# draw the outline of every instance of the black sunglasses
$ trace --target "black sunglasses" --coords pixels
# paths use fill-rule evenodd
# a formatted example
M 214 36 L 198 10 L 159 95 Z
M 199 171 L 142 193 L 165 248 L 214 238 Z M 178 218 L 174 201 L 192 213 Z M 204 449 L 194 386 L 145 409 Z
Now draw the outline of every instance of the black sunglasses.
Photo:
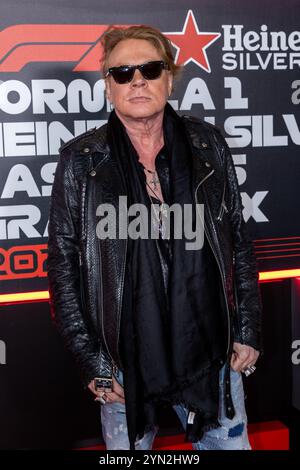
M 109 68 L 105 76 L 105 78 L 110 74 L 114 78 L 115 82 L 119 84 L 123 84 L 131 82 L 133 78 L 136 68 L 140 71 L 143 77 L 148 80 L 153 80 L 159 78 L 161 74 L 163 69 L 170 69 L 167 63 L 161 60 L 159 61 L 151 61 L 143 64 L 137 65 L 125 65 L 114 67 Z

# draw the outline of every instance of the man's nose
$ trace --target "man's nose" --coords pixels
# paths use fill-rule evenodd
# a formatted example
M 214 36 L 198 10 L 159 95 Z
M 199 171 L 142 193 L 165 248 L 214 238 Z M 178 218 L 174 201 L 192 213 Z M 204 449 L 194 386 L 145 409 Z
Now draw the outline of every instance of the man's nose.
M 144 78 L 139 69 L 136 69 L 132 80 L 131 82 L 131 86 L 135 87 L 139 86 L 138 87 L 144 86 L 147 84 L 147 80 Z

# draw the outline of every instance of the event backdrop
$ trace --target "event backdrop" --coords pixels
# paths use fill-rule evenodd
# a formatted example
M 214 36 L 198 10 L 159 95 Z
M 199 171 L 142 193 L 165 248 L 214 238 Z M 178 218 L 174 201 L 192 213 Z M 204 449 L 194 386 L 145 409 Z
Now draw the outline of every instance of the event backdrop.
M 47 234 L 49 201 L 60 145 L 90 128 L 106 122 L 109 111 L 99 70 L 100 38 L 108 25 L 150 24 L 159 28 L 172 42 L 177 63 L 184 64 L 184 73 L 169 102 L 181 114 L 190 114 L 215 124 L 221 129 L 231 149 L 238 177 L 246 222 L 254 242 L 260 271 L 300 268 L 300 220 L 298 207 L 300 126 L 300 61 L 299 0 L 244 0 L 109 0 L 0 0 L 0 294 L 47 290 Z M 91 397 L 83 394 L 72 362 L 65 354 L 50 320 L 48 302 L 0 306 L 0 448 L 71 446 L 76 440 L 99 434 L 99 422 Z M 256 373 L 250 380 L 250 416 L 252 420 L 271 419 L 283 413 L 290 405 L 290 292 L 288 280 L 263 286 L 266 352 Z
M 255 244 L 260 271 L 300 267 L 300 220 L 298 207 L 300 126 L 300 50 L 299 1 L 291 0 L 286 4 L 278 0 L 270 1 L 253 0 L 240 3 L 236 0 L 168 1 L 111 1 L 87 0 L 83 3 L 78 0 L 68 1 L 39 1 L 1 1 L 0 36 L 0 265 L 1 293 L 46 289 L 47 226 L 49 201 L 60 145 L 94 126 L 99 126 L 107 120 L 109 109 L 105 99 L 103 81 L 99 73 L 100 37 L 110 23 L 125 25 L 147 23 L 159 28 L 172 40 L 176 62 L 185 65 L 185 72 L 169 101 L 180 114 L 192 114 L 215 124 L 221 128 L 231 149 L 236 167 L 244 209 L 244 216 Z

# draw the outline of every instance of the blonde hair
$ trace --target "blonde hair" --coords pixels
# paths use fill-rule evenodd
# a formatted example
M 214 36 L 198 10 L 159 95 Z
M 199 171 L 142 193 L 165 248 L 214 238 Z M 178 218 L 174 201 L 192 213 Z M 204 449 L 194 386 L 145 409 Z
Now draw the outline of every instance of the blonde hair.
M 127 28 L 117 27 L 111 24 L 101 37 L 101 42 L 103 49 L 103 55 L 100 61 L 103 77 L 107 72 L 108 59 L 111 53 L 118 43 L 127 39 L 137 39 L 146 40 L 152 43 L 155 48 L 159 51 L 163 60 L 167 63 L 174 78 L 178 78 L 182 70 L 182 66 L 175 64 L 170 40 L 156 28 L 146 25 L 131 26 Z

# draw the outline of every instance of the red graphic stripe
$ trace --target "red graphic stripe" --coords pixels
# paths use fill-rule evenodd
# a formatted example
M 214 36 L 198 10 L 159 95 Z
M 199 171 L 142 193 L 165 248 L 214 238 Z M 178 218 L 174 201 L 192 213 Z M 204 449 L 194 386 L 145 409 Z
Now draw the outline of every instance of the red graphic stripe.
M 253 241 L 254 243 L 266 241 L 273 241 L 286 240 L 290 240 L 295 239 L 300 240 L 300 237 L 298 236 L 293 236 L 291 237 L 285 237 L 269 238 L 265 238 L 254 240 Z
M 0 57 L 1 59 L 11 51 L 15 47 L 25 43 L 70 43 L 93 43 L 98 40 L 106 28 L 106 25 L 86 25 L 52 24 L 28 24 L 24 25 L 17 25 L 9 27 L 0 32 Z
M 300 255 L 300 254 L 292 254 L 290 255 L 280 255 L 274 256 L 276 255 L 272 256 L 263 256 L 261 257 L 257 256 L 257 259 L 262 259 L 260 260 L 269 259 L 285 258 L 294 257 L 299 257 Z
M 0 72 L 8 72 L 12 71 L 17 72 L 21 71 L 24 66 L 32 62 L 57 62 L 72 61 L 77 62 L 90 47 L 89 45 L 24 45 L 26 46 L 21 46 L 14 50 L 2 64 L 0 64 Z
M 269 244 L 261 245 L 255 245 L 256 250 L 257 249 L 259 248 L 276 247 L 291 246 L 300 245 L 300 242 L 296 242 L 292 243 L 288 243 L 276 244 L 267 245 Z
M 267 253 L 285 252 L 294 251 L 300 251 L 300 248 L 293 248 L 277 249 L 277 248 L 273 250 L 272 249 L 270 250 L 262 250 L 258 251 L 258 254 Z
M 78 72 L 87 71 L 91 72 L 100 70 L 100 58 L 102 55 L 102 48 L 100 42 L 98 42 L 93 46 L 81 60 L 73 69 L 74 72 Z
M 254 244 L 257 260 L 283 259 L 286 258 L 299 257 L 300 255 L 296 252 L 300 251 L 299 244 L 300 246 L 300 237 L 294 236 L 292 237 L 282 237 L 262 239 L 254 241 Z M 274 255 L 271 256 L 266 256 L 267 253 Z M 286 253 L 285 255 L 281 255 L 278 253 Z M 294 254 L 287 254 L 290 252 L 294 252 Z M 274 241 L 279 243 L 271 243 Z M 295 242 L 291 240 L 298 240 Z M 280 243 L 282 239 L 283 243 Z M 288 246 L 290 248 L 284 248 Z M 284 242 L 288 241 L 288 243 L 285 243 Z

